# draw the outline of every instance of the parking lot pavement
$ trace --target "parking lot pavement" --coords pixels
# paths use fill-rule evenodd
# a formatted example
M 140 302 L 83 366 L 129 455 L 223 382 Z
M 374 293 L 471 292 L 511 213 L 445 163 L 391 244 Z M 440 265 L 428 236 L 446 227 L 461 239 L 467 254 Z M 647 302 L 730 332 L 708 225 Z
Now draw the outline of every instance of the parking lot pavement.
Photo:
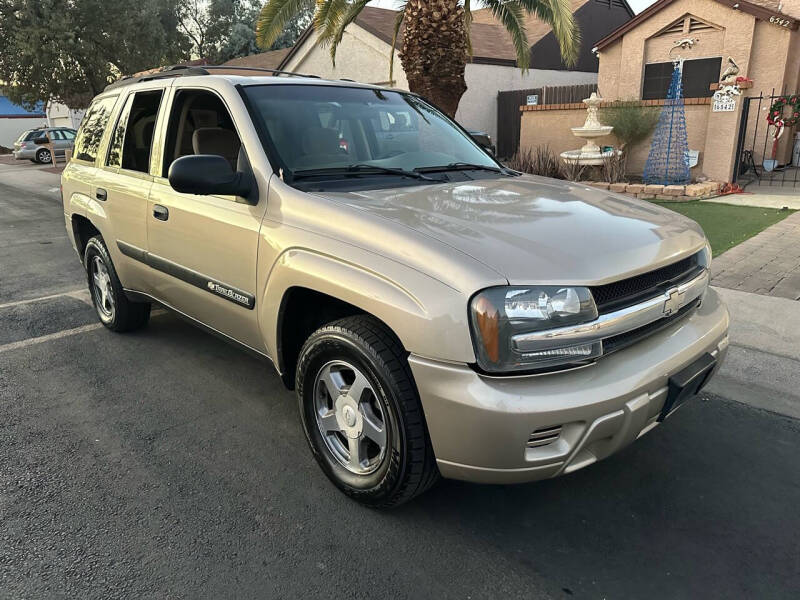
M 291 392 L 285 391 L 270 366 L 162 312 L 145 331 L 117 336 L 98 326 L 83 293 L 84 275 L 66 241 L 57 193 L 26 192 L 14 184 L 0 190 L 0 598 L 233 597 L 455 598 L 795 598 L 800 596 L 798 531 L 800 527 L 800 421 L 707 394 L 682 407 L 670 420 L 616 456 L 567 477 L 521 486 L 481 486 L 445 481 L 410 505 L 387 513 L 366 509 L 346 499 L 327 482 L 308 453 Z

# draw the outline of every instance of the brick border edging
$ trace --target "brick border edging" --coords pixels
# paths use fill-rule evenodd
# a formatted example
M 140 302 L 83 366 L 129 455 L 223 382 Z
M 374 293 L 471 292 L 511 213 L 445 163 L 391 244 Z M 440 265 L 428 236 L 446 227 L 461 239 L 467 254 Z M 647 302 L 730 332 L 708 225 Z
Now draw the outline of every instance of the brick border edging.
M 708 182 L 685 185 L 667 185 L 669 186 L 646 184 L 613 183 L 590 181 L 579 181 L 580 184 L 629 195 L 639 198 L 681 202 L 711 198 L 719 195 L 722 185 L 718 182 Z
M 586 106 L 581 102 L 576 103 L 549 104 L 541 105 L 524 105 L 520 106 L 520 111 L 524 112 L 558 110 L 586 110 Z M 600 104 L 600 108 L 613 108 L 616 106 L 663 106 L 667 101 L 663 99 L 658 99 L 654 100 L 644 100 L 632 102 L 628 101 L 607 101 Z M 684 98 L 684 105 L 709 105 L 713 102 L 711 97 L 705 97 L 703 98 Z

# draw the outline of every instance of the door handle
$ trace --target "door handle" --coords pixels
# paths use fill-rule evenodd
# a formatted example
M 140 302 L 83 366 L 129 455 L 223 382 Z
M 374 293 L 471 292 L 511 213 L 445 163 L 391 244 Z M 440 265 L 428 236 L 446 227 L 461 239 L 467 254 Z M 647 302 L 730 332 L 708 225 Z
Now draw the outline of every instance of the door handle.
M 107 199 L 107 192 L 105 189 L 101 188 L 97 188 L 96 191 L 96 198 L 101 201 L 106 201 Z
M 157 219 L 163 221 L 167 221 L 169 217 L 169 210 L 165 207 L 161 205 L 156 204 L 153 208 L 153 216 Z

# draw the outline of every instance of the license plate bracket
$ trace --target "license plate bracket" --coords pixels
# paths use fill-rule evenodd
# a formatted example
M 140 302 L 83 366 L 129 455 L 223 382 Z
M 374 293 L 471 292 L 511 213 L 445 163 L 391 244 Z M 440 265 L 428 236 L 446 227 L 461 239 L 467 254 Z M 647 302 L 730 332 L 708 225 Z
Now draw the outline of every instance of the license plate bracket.
M 658 420 L 662 421 L 678 408 L 689 398 L 699 393 L 707 382 L 716 364 L 716 358 L 707 352 L 676 374 L 668 379 L 668 394 Z

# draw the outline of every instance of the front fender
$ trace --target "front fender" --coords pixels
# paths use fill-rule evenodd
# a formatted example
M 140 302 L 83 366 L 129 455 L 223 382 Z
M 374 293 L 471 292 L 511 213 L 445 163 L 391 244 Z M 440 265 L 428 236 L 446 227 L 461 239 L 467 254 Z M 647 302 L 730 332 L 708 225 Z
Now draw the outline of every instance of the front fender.
M 278 257 L 267 279 L 259 316 L 269 356 L 278 358 L 278 344 L 280 309 L 285 294 L 292 288 L 300 287 L 323 293 L 355 306 L 385 322 L 399 338 L 407 351 L 426 357 L 469 364 L 475 360 L 467 320 L 467 298 L 460 292 L 451 288 L 439 281 L 399 263 L 364 251 L 364 260 L 357 264 L 329 255 L 301 248 L 289 248 Z M 371 269 L 358 265 L 371 264 Z

